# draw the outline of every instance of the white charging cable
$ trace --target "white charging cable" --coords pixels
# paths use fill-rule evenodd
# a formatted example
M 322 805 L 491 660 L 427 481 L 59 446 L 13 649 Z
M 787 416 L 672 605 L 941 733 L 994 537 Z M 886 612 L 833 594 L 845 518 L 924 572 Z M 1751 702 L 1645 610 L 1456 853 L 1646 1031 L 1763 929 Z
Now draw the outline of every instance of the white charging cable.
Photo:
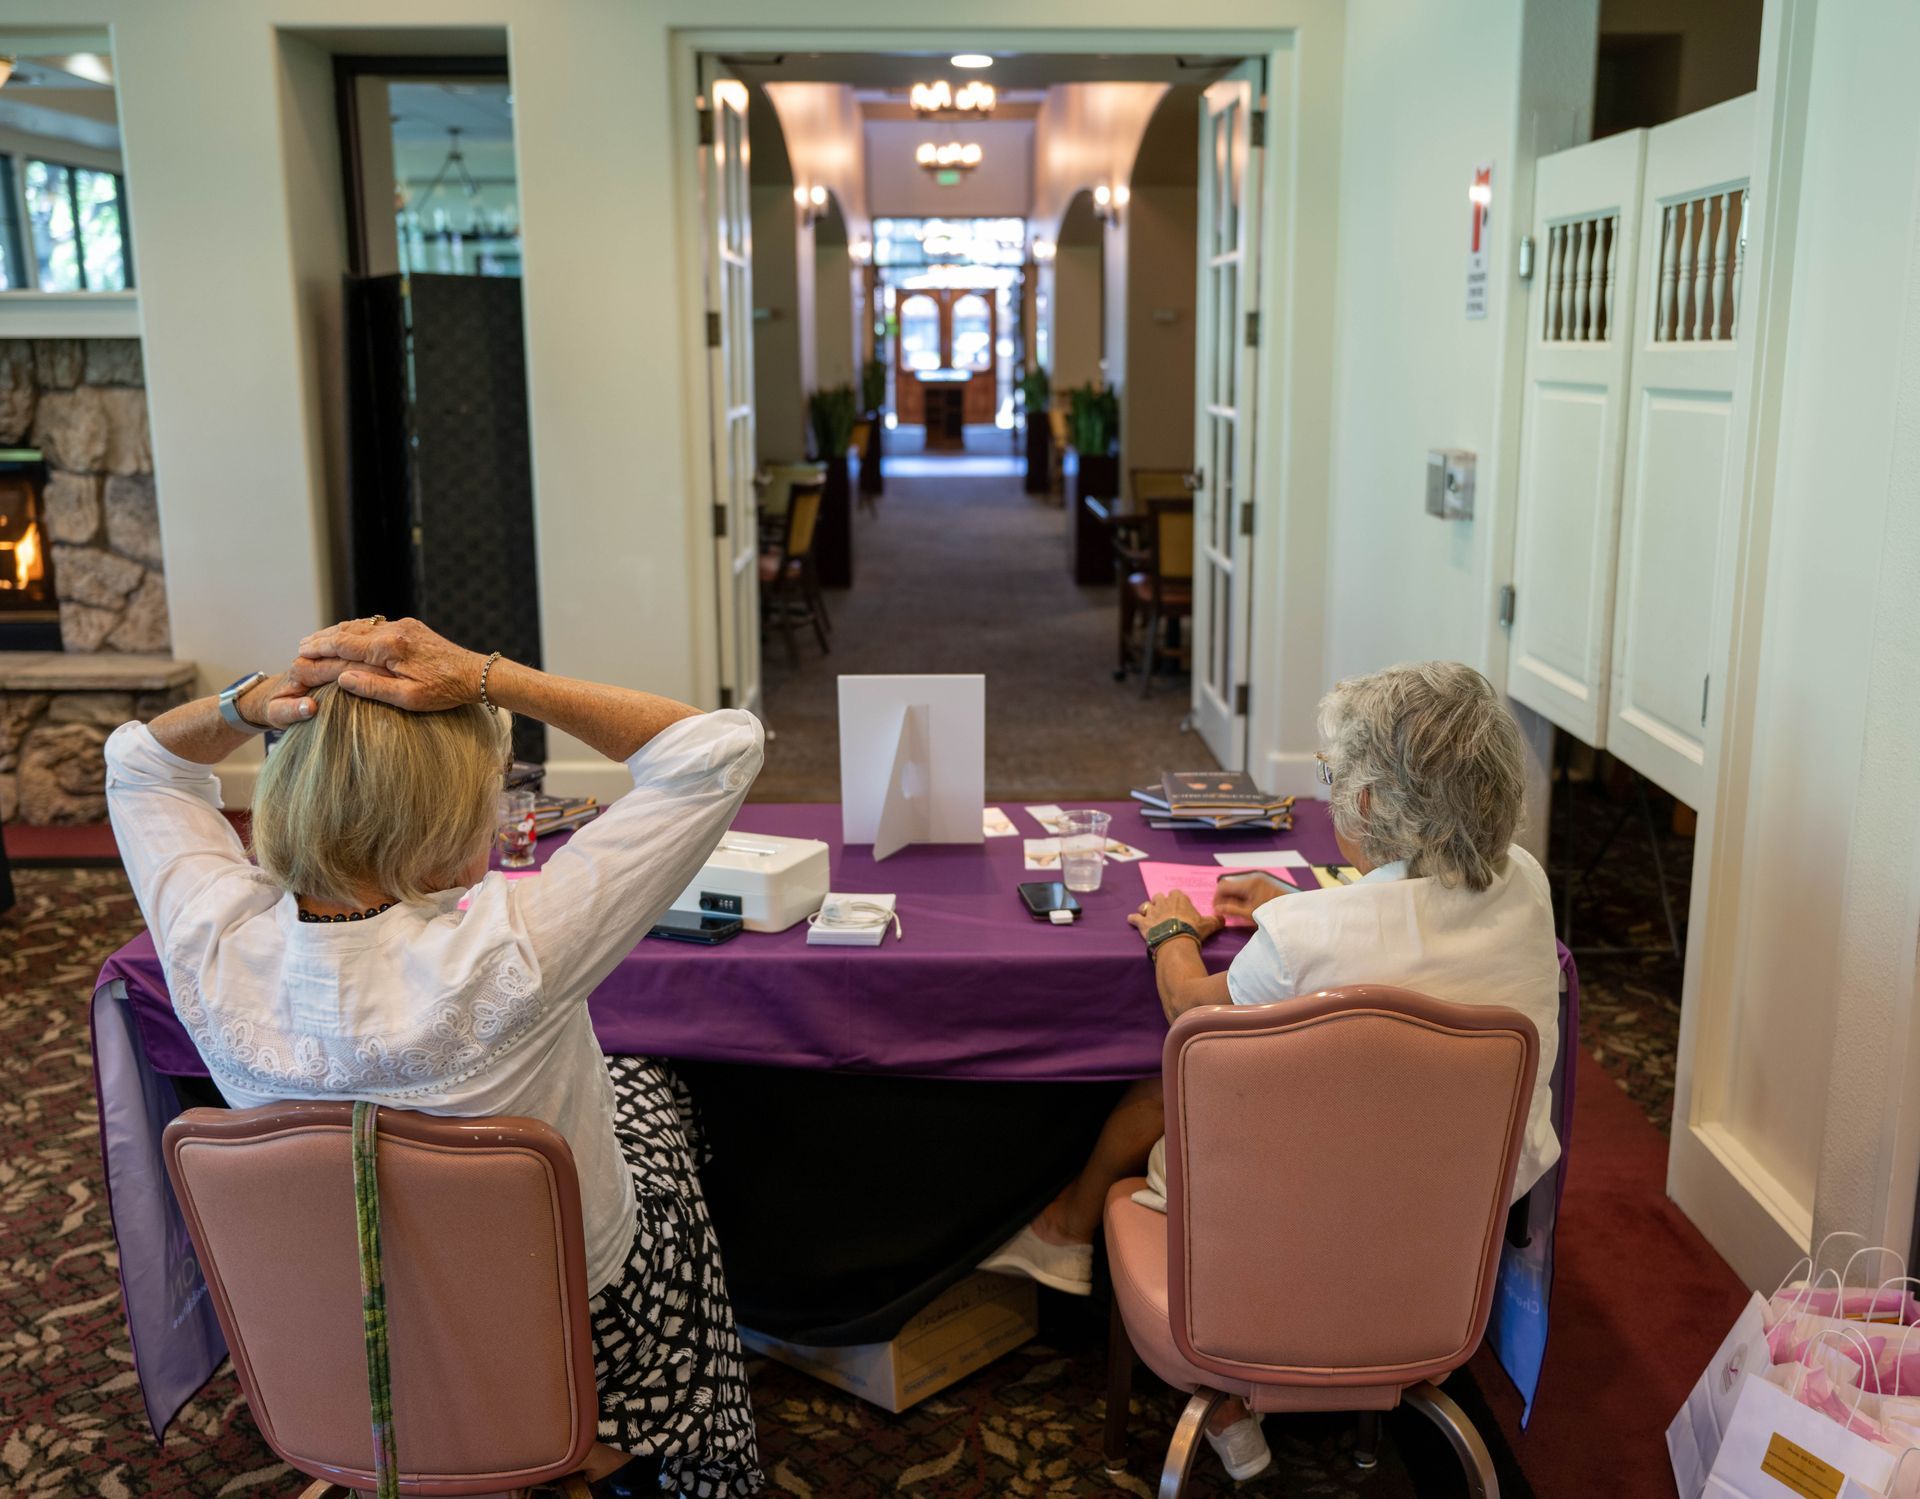
M 829 931 L 865 931 L 891 923 L 897 940 L 903 939 L 903 926 L 897 909 L 874 901 L 837 896 L 829 898 L 821 910 L 811 914 L 806 918 L 810 927 L 817 926 Z

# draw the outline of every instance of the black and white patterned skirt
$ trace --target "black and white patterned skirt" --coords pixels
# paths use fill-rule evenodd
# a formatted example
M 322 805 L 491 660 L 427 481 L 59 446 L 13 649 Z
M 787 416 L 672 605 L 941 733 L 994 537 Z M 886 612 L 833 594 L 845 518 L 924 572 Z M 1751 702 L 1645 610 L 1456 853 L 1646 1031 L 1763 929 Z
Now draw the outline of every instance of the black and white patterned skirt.
M 599 1440 L 634 1456 L 659 1458 L 665 1491 L 710 1499 L 757 1493 L 762 1485 L 750 1396 L 719 1252 L 697 1174 L 698 1140 L 689 1094 L 666 1065 L 645 1057 L 611 1057 L 607 1063 L 616 1094 L 615 1132 L 632 1174 L 637 1202 L 637 1229 L 625 1275 L 594 1298 L 589 1306 L 600 1404 Z

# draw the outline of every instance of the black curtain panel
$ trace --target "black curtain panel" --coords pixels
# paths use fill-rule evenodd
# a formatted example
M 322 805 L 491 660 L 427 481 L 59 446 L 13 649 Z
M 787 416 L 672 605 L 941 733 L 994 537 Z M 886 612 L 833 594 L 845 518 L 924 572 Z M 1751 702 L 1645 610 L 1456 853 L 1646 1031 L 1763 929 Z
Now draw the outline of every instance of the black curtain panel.
M 538 667 L 542 662 L 521 292 L 516 278 L 418 275 L 349 278 L 347 301 L 351 600 L 356 615 L 417 616 L 451 639 Z M 546 752 L 544 727 L 520 718 L 514 728 L 515 757 L 542 762 Z

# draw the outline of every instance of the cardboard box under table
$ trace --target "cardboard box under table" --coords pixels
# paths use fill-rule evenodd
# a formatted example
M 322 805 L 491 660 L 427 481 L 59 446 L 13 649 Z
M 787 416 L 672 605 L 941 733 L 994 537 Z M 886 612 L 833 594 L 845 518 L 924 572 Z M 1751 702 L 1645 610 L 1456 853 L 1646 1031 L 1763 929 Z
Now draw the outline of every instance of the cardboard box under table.
M 816 1347 L 783 1341 L 742 1327 L 740 1337 L 749 1350 L 778 1361 L 897 1414 L 1032 1340 L 1038 1334 L 1036 1285 L 1030 1280 L 978 1272 L 954 1285 L 911 1318 L 891 1341 L 841 1347 Z

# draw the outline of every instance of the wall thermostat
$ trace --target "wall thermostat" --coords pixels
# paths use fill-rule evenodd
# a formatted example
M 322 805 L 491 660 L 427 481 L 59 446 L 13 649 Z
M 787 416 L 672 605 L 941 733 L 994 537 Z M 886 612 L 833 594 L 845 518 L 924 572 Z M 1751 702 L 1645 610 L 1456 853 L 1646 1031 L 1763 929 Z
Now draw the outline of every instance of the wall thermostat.
M 1446 519 L 1469 519 L 1473 518 L 1476 456 L 1471 450 L 1442 449 L 1428 451 L 1425 502 L 1426 514 Z

